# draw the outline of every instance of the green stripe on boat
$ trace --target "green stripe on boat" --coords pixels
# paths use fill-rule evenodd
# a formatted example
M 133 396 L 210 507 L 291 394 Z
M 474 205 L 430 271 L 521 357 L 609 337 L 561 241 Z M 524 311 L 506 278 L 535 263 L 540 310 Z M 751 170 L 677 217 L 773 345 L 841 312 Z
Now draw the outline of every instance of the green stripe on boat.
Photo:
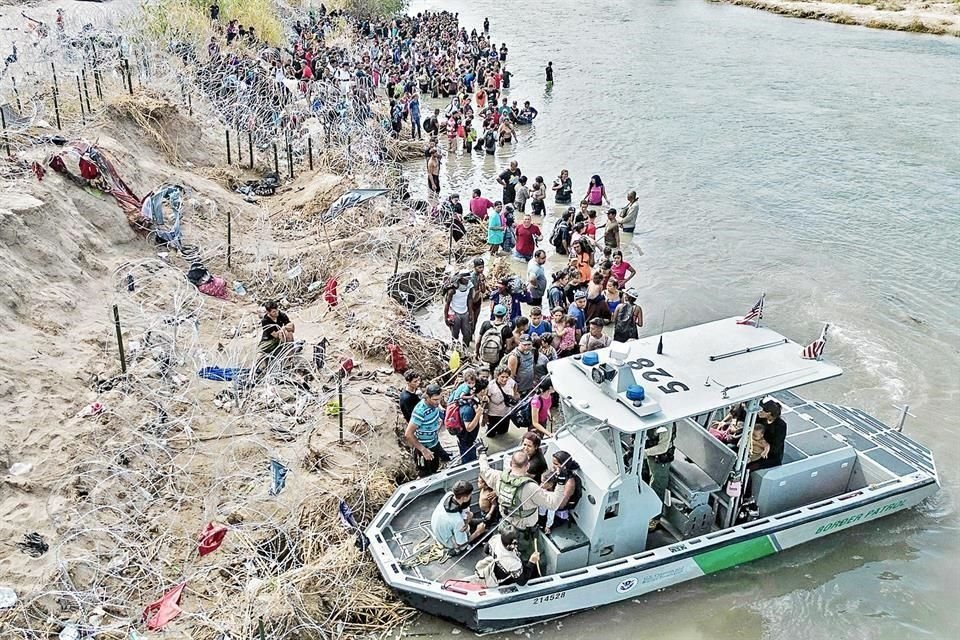
M 705 574 L 716 572 L 775 553 L 776 549 L 769 536 L 764 536 L 720 548 L 694 557 L 695 562 Z

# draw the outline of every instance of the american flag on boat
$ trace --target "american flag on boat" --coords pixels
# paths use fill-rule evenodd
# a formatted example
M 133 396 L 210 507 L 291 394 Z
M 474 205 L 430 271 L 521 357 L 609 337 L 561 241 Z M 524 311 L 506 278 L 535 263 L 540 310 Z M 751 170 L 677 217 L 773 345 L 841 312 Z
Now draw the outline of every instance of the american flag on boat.
M 802 359 L 820 360 L 826 345 L 826 334 L 830 324 L 824 324 L 820 337 L 803 348 L 801 355 Z
M 764 293 L 746 315 L 736 323 L 742 325 L 751 324 L 755 326 L 759 326 L 759 322 L 762 318 L 763 309 L 765 297 Z

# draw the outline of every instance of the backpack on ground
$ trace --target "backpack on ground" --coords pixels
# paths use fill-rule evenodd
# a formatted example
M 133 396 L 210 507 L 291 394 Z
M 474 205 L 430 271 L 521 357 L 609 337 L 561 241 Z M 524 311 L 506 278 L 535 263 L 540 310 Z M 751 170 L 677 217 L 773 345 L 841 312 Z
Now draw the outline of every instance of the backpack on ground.
M 480 346 L 479 355 L 481 360 L 489 364 L 499 364 L 503 347 L 501 331 L 502 327 L 494 325 L 489 328 L 480 338 Z
M 460 399 L 449 402 L 446 408 L 444 416 L 444 426 L 450 435 L 459 435 L 464 429 L 464 423 L 460 411 L 462 401 Z

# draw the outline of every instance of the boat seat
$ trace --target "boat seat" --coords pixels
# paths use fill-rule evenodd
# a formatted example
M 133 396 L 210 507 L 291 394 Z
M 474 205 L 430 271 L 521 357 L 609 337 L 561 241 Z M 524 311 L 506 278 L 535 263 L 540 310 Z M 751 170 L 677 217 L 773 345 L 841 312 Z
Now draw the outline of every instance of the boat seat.
M 575 522 L 571 520 L 568 524 L 555 523 L 549 535 L 541 531 L 539 535 L 539 548 L 544 561 L 545 573 L 555 574 L 586 566 L 589 559 L 590 543 L 589 539 Z
M 820 453 L 788 462 L 785 449 L 784 464 L 754 472 L 749 478 L 760 516 L 764 517 L 842 494 L 847 491 L 856 461 L 856 450 L 851 446 L 834 441 L 837 446 L 829 445 L 828 449 Z M 801 446 L 815 444 L 811 442 L 800 442 Z

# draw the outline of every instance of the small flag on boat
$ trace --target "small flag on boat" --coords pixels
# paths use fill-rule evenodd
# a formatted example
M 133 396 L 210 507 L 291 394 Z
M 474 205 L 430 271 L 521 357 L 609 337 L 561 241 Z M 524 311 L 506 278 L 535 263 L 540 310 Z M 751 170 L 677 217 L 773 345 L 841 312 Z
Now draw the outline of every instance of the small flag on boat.
M 803 348 L 801 355 L 802 359 L 820 360 L 826 344 L 826 334 L 830 325 L 825 323 L 821 332 L 820 337 Z
M 742 325 L 751 324 L 755 326 L 759 326 L 759 322 L 762 318 L 763 309 L 765 297 L 765 292 L 746 315 L 736 323 Z

